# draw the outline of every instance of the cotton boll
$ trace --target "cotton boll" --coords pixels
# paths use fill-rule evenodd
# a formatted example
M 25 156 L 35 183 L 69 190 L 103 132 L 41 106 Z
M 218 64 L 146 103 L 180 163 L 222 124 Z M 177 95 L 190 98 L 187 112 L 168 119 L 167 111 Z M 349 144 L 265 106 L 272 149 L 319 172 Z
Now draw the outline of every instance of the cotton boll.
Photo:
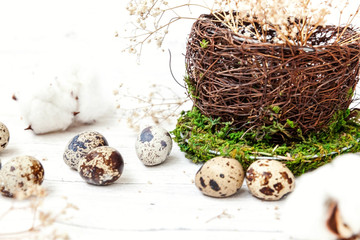
M 347 154 L 337 158 L 337 160 L 333 162 L 333 170 L 339 173 L 339 176 L 333 179 L 333 192 L 332 196 L 338 203 L 339 210 L 341 211 L 341 215 L 344 221 L 354 233 L 360 233 L 360 194 L 358 190 L 358 186 L 360 185 L 360 180 L 358 174 L 360 167 L 360 156 L 356 154 Z
M 110 103 L 109 105 L 105 96 L 102 92 L 103 87 L 100 83 L 98 75 L 96 73 L 83 69 L 77 72 L 75 76 L 79 79 L 80 85 L 78 95 L 78 110 L 76 110 L 80 113 L 76 115 L 76 121 L 84 123 L 90 123 L 100 117 L 104 115 L 109 109 Z
M 345 154 L 334 159 L 332 163 L 326 165 L 312 172 L 305 174 L 299 178 L 297 188 L 294 192 L 287 200 L 283 213 L 283 219 L 284 230 L 287 234 L 295 239 L 314 239 L 318 240 L 345 239 L 360 233 L 360 206 L 358 188 L 360 184 L 360 180 L 357 176 L 360 165 L 360 156 L 355 154 Z M 332 214 L 332 206 L 337 204 L 338 216 L 336 220 Z M 329 227 L 329 222 L 332 222 L 333 227 Z M 338 228 L 334 230 L 334 225 Z
M 65 78 L 52 78 L 52 81 L 47 82 L 39 75 L 39 80 L 36 84 L 37 88 L 27 88 L 21 91 L 18 98 L 22 115 L 27 123 L 36 134 L 40 134 L 53 131 L 64 130 L 73 122 L 74 114 L 77 108 L 77 103 L 75 98 L 71 93 L 77 90 L 75 88 L 71 83 L 66 81 Z
M 76 121 L 83 123 L 88 123 L 93 121 L 102 116 L 108 109 L 103 92 L 101 90 L 100 82 L 95 73 L 89 70 L 85 67 L 74 64 L 66 64 L 59 68 L 49 68 L 43 67 L 34 72 L 32 81 L 30 86 L 25 86 L 16 96 L 20 106 L 20 110 L 24 120 L 36 134 L 41 134 L 54 131 L 65 130 Z
M 327 183 L 322 181 L 318 182 L 321 174 L 316 171 L 315 172 L 306 174 L 298 179 L 297 180 L 297 185 L 296 189 L 286 200 L 286 204 L 284 209 L 282 218 L 284 230 L 287 234 L 295 239 L 320 240 L 324 239 L 325 240 L 336 239 L 326 228 L 325 222 L 326 220 L 326 202 L 328 198 L 327 193 L 323 189 Z
M 41 134 L 61 130 L 66 130 L 70 126 L 73 121 L 74 116 L 72 112 L 66 110 L 56 105 L 52 102 L 47 102 L 35 99 L 32 103 L 29 109 L 30 109 L 29 115 L 26 117 L 30 127 L 36 134 Z

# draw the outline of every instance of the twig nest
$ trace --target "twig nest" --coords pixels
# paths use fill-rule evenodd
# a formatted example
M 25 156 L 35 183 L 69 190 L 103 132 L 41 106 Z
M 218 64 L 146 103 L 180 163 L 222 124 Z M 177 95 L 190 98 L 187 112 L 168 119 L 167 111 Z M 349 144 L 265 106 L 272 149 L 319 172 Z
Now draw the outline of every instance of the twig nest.
M 9 131 L 5 124 L 4 124 L 0 122 L 0 152 L 4 150 L 8 144 L 10 137 Z M 1 169 L 1 165 L 0 167 Z
M 251 164 L 246 172 L 246 180 L 248 188 L 253 196 L 265 200 L 279 200 L 285 195 L 293 191 L 295 186 L 295 178 L 291 171 L 283 164 L 281 162 L 274 160 L 257 160 Z
M 63 157 L 64 162 L 70 167 L 75 170 L 77 170 L 80 159 L 84 158 L 88 152 L 97 147 L 102 146 L 108 146 L 108 143 L 104 136 L 99 133 L 95 131 L 89 131 L 78 134 L 71 139 L 67 145 L 64 152 Z
M 114 182 L 119 179 L 123 171 L 124 166 L 124 162 L 122 157 L 120 153 L 115 149 L 111 147 L 107 146 L 102 146 L 94 149 L 89 152 L 85 157 L 80 160 L 78 170 L 80 175 L 87 183 L 101 186 L 110 184 Z
M 144 165 L 148 166 L 152 166 L 160 164 L 164 162 L 169 155 L 171 151 L 172 147 L 172 139 L 168 131 L 161 127 L 155 126 L 149 126 L 141 131 L 136 140 L 135 148 L 138 158 L 142 161 Z
M 12 159 L 5 164 L 1 170 L 0 174 L 3 176 L 0 179 L 0 191 L 3 196 L 10 197 L 15 197 L 19 196 L 24 197 L 30 197 L 32 189 L 38 185 L 42 184 L 44 177 L 44 169 L 41 163 L 35 158 L 31 156 L 19 156 Z
M 220 118 L 222 122 L 232 122 L 231 126 L 237 129 L 246 131 L 248 129 L 263 131 L 263 127 L 272 127 L 274 121 L 281 126 L 281 131 L 272 132 L 272 139 L 284 143 L 284 138 L 298 138 L 299 128 L 304 135 L 320 131 L 330 123 L 335 113 L 348 109 L 352 102 L 352 95 L 359 80 L 358 73 L 360 69 L 359 61 L 360 55 L 358 31 L 350 26 L 336 26 L 332 25 L 312 26 L 306 31 L 306 42 L 303 42 L 304 29 L 300 30 L 293 44 L 283 43 L 277 43 L 278 39 L 284 36 L 283 27 L 290 28 L 302 26 L 304 23 L 289 22 L 277 26 L 273 29 L 267 23 L 263 25 L 260 19 L 248 21 L 244 19 L 236 19 L 240 30 L 234 32 L 229 26 L 228 21 L 219 16 L 227 14 L 221 13 L 202 14 L 193 25 L 188 38 L 185 58 L 187 74 L 186 81 L 188 93 L 195 105 L 205 116 L 210 116 L 214 119 Z M 266 39 L 266 43 L 258 40 L 256 36 Z M 337 44 L 347 40 L 354 39 L 346 44 Z M 249 27 L 251 34 L 255 39 L 248 38 Z M 264 31 L 261 26 L 266 26 L 271 28 Z M 276 28 L 282 29 L 280 35 Z M 260 91 L 257 86 L 263 86 Z M 267 71 L 262 70 L 266 65 Z M 303 67 L 307 64 L 312 67 Z
M 195 184 L 203 194 L 213 197 L 227 197 L 232 195 L 236 193 L 241 187 L 243 183 L 244 179 L 244 171 L 242 165 L 236 159 L 221 157 L 216 157 L 209 160 L 200 168 L 196 174 L 195 179 Z

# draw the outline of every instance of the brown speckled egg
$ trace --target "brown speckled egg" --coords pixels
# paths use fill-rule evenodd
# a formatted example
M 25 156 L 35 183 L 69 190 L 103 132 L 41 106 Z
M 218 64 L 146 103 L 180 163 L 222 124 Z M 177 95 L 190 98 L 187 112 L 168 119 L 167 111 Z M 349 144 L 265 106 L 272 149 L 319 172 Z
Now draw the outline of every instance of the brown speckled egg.
M 89 152 L 85 157 L 80 160 L 78 170 L 80 175 L 87 183 L 97 185 L 108 185 L 116 181 L 121 175 L 123 171 L 124 166 L 124 162 L 122 157 L 120 153 L 115 149 L 111 147 L 107 146 L 102 146 L 94 149 Z
M 4 150 L 6 147 L 9 141 L 10 137 L 10 135 L 8 129 L 5 125 L 6 124 L 4 124 L 0 122 L 0 152 Z
M 195 177 L 195 184 L 203 194 L 213 197 L 227 197 L 232 195 L 236 193 L 241 187 L 243 183 L 244 179 L 244 171 L 242 165 L 236 159 L 221 157 L 215 157 L 215 158 L 208 160 L 198 171 Z
M 151 126 L 142 130 L 136 139 L 135 148 L 138 158 L 142 161 L 144 165 L 148 166 L 152 166 L 160 164 L 164 162 L 169 155 L 171 151 L 172 147 L 172 139 L 169 133 L 164 128 L 156 126 Z
M 246 180 L 248 188 L 253 196 L 265 200 L 279 200 L 285 195 L 293 191 L 295 186 L 295 178 L 291 171 L 283 164 L 281 162 L 274 160 L 257 160 L 250 165 L 246 173 Z
M 44 177 L 44 170 L 42 164 L 35 158 L 31 156 L 19 156 L 12 159 L 3 165 L 1 170 L 2 178 L 2 183 L 0 183 L 0 190 L 1 194 L 7 197 L 13 197 L 17 194 L 22 194 L 23 197 L 29 197 L 31 188 L 33 186 L 42 184 Z
M 89 131 L 87 132 L 83 132 L 75 136 L 70 140 L 65 149 L 65 151 L 63 155 L 63 159 L 66 164 L 70 167 L 75 170 L 77 170 L 80 159 L 84 158 L 87 153 L 93 149 L 100 146 L 108 146 L 108 143 L 104 136 L 97 132 L 93 131 Z

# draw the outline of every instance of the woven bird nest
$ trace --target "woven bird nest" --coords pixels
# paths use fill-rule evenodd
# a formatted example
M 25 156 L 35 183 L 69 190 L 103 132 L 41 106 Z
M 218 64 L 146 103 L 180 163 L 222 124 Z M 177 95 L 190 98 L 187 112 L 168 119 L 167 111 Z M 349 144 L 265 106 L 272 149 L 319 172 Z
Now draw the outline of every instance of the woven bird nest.
M 305 134 L 323 129 L 337 112 L 347 109 L 352 101 L 355 88 L 359 78 L 359 71 L 360 41 L 342 45 L 337 43 L 347 39 L 357 33 L 352 27 L 343 28 L 334 26 L 316 27 L 304 47 L 282 43 L 275 43 L 276 31 L 270 30 L 266 32 L 267 42 L 261 42 L 250 36 L 244 36 L 245 28 L 252 25 L 243 22 L 244 28 L 237 33 L 232 31 L 219 21 L 212 15 L 201 15 L 192 27 L 187 46 L 186 59 L 187 77 L 186 81 L 189 94 L 197 108 L 206 116 L 232 122 L 232 126 L 237 129 L 255 129 L 274 124 L 274 120 L 286 129 L 288 137 L 294 136 L 300 131 Z M 335 40 L 344 29 L 340 41 Z

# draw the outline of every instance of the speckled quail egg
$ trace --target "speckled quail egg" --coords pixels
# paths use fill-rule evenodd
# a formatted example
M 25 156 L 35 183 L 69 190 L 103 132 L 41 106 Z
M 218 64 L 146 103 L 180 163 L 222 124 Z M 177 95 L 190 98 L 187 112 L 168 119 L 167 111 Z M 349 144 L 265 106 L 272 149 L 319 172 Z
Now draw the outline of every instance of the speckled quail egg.
M 0 190 L 1 194 L 7 197 L 13 197 L 17 194 L 21 194 L 25 197 L 29 197 L 31 195 L 30 193 L 31 187 L 42 184 L 44 177 L 44 169 L 41 163 L 35 158 L 31 156 L 19 156 L 12 159 L 4 164 L 1 170 L 2 178 L 2 183 L 0 183 Z
M 89 131 L 87 132 L 83 132 L 75 136 L 70 140 L 65 149 L 65 151 L 63 155 L 63 159 L 66 164 L 70 167 L 75 170 L 77 170 L 80 159 L 84 158 L 87 153 L 91 150 L 97 147 L 102 146 L 108 146 L 108 143 L 104 136 L 99 133 L 95 131 Z
M 203 194 L 213 197 L 227 197 L 232 195 L 236 193 L 241 187 L 243 183 L 244 179 L 244 171 L 242 165 L 236 159 L 221 157 L 216 157 L 209 160 L 200 168 L 196 174 L 195 179 L 195 184 Z
M 257 160 L 251 164 L 246 172 L 246 180 L 248 188 L 253 196 L 265 200 L 279 200 L 285 195 L 293 191 L 295 186 L 295 178 L 291 171 L 283 164 L 281 162 L 274 160 Z
M 114 182 L 119 179 L 123 171 L 124 166 L 124 162 L 122 157 L 120 153 L 115 149 L 111 147 L 107 146 L 102 146 L 94 149 L 89 152 L 85 157 L 80 160 L 78 170 L 80 175 L 86 182 L 90 184 L 103 186 L 104 185 L 108 185 Z
M 141 131 L 136 140 L 135 148 L 138 158 L 142 161 L 144 165 L 148 166 L 152 166 L 160 164 L 164 162 L 169 155 L 171 151 L 172 147 L 172 139 L 168 131 L 161 127 L 155 126 L 149 126 Z
M 10 137 L 10 135 L 8 129 L 5 125 L 6 124 L 4 124 L 0 122 L 0 152 L 4 150 L 6 147 L 9 141 Z

